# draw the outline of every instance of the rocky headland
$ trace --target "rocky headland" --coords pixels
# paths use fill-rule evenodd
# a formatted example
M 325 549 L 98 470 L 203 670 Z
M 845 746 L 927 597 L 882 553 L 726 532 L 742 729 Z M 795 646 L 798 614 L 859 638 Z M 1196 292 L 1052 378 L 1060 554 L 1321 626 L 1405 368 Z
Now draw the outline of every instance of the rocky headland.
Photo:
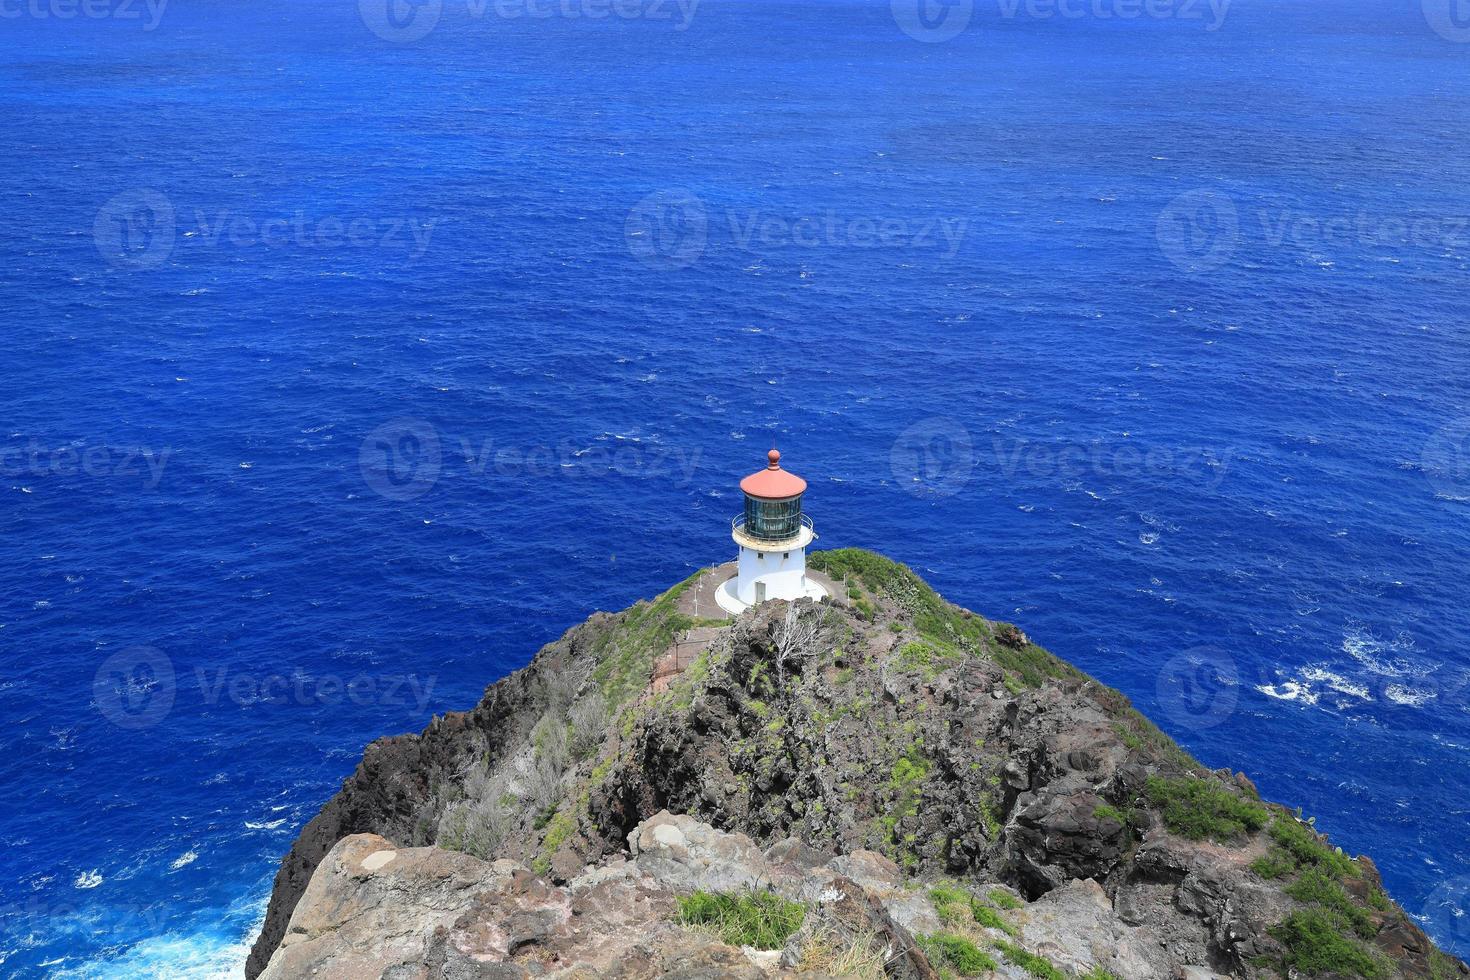
M 1384 892 L 1372 861 L 1340 852 L 1294 809 L 1261 800 L 1246 775 L 1205 769 L 1130 706 L 1126 698 L 1035 646 L 1021 630 L 950 605 L 908 569 L 866 551 L 814 553 L 809 564 L 836 585 L 830 601 L 768 602 L 728 621 L 704 600 L 720 572 L 707 569 L 657 598 L 616 614 L 599 613 L 540 651 L 529 666 L 491 686 L 474 710 L 437 717 L 423 733 L 374 741 L 354 774 L 305 828 L 284 860 L 247 968 L 248 978 L 427 978 L 1022 977 L 1136 980 L 1290 977 L 1470 978 L 1466 964 L 1441 952 Z

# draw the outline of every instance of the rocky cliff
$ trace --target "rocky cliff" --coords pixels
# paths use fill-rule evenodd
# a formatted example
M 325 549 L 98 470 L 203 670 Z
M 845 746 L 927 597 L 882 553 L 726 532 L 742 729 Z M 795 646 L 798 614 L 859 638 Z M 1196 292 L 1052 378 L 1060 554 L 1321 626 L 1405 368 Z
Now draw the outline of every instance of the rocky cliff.
M 439 717 L 420 735 L 381 739 L 285 856 L 247 977 L 763 977 L 770 976 L 1123 978 L 1295 977 L 1470 977 L 1470 968 L 1439 951 L 1384 893 L 1371 860 L 1344 855 L 1290 809 L 1260 800 L 1246 776 L 1205 770 L 1130 706 L 1125 698 L 1033 645 L 1020 630 L 949 605 L 909 570 L 865 551 L 814 554 L 810 563 L 837 584 L 831 602 L 767 603 L 731 621 L 698 618 L 721 571 L 712 569 L 618 615 L 598 614 L 541 651 L 529 667 L 493 685 L 473 711 Z

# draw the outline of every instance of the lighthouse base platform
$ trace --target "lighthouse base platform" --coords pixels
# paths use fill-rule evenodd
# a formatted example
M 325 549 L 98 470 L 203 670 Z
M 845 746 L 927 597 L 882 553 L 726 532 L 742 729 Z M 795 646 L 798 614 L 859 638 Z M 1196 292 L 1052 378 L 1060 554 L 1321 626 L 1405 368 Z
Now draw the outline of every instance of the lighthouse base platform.
M 677 607 L 680 612 L 697 620 L 714 619 L 724 619 L 748 608 L 742 604 L 738 610 L 726 609 L 720 598 L 728 583 L 733 591 L 733 579 L 738 575 L 738 562 L 732 561 L 706 568 L 691 584 L 678 599 Z M 823 589 L 822 595 L 835 596 L 843 594 L 843 588 L 824 573 L 808 567 L 805 572 L 809 583 L 815 583 Z
M 731 615 L 737 615 L 749 608 L 752 604 L 744 602 L 735 594 L 739 575 L 733 575 L 721 582 L 716 590 L 715 599 L 720 608 Z M 805 587 L 800 595 L 790 596 L 772 596 L 765 601 L 780 598 L 791 600 L 802 598 L 818 600 L 828 597 L 831 593 L 811 572 L 806 572 Z

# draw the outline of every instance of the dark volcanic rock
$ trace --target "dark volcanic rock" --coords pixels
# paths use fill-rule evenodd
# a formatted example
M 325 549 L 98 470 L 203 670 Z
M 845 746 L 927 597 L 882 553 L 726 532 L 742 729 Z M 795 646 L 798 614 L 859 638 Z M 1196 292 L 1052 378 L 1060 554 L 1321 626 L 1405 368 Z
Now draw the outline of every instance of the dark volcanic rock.
M 1243 977 L 1283 976 L 1305 960 L 1302 917 L 1329 917 L 1347 944 L 1393 977 L 1470 977 L 1461 963 L 1444 956 L 1385 895 L 1371 862 L 1348 863 L 1284 808 L 1261 804 L 1246 776 L 1205 770 L 1130 707 L 1124 697 L 1044 652 L 1019 630 L 949 606 L 908 570 L 867 552 L 835 552 L 811 556 L 844 590 L 830 602 L 768 603 L 726 624 L 697 623 L 679 603 L 687 584 L 617 615 L 599 614 L 540 652 L 531 666 L 493 685 L 474 710 L 437 719 L 422 734 L 375 741 L 352 777 L 304 830 L 283 862 L 246 974 L 253 980 L 287 943 L 304 964 L 330 961 L 335 938 L 311 955 L 286 930 L 320 863 L 344 837 L 373 833 L 393 847 L 465 852 L 485 876 L 498 858 L 517 863 L 520 875 L 492 887 L 410 956 L 415 976 L 521 976 L 467 971 L 477 955 L 519 962 L 505 941 L 559 956 L 612 956 L 628 976 L 663 976 L 660 957 L 695 956 L 695 975 L 758 975 L 778 968 L 770 959 L 739 957 L 659 927 L 646 950 L 593 950 L 548 917 L 557 890 L 597 880 L 594 865 L 633 859 L 661 875 L 658 889 L 749 887 L 753 867 L 789 882 L 827 874 L 825 890 L 813 899 L 827 933 L 801 933 L 780 956 L 788 969 L 818 944 L 856 935 L 876 937 L 893 975 L 929 977 L 933 968 L 908 932 L 941 928 L 927 885 L 947 877 L 982 903 L 997 886 L 1014 890 L 1033 903 L 1012 913 L 1011 931 L 1064 968 L 1081 975 L 1097 965 L 1129 980 L 1171 980 L 1186 967 Z M 1335 910 L 1286 891 L 1318 860 L 1348 903 Z M 318 906 L 333 936 L 370 935 L 372 913 L 338 921 Z M 640 929 L 672 916 L 666 897 L 645 907 Z M 1272 833 L 1290 834 L 1300 855 L 1285 863 Z M 323 870 L 335 895 L 356 879 Z M 960 927 L 986 937 L 961 906 Z M 1170 794 L 1185 794 L 1188 804 L 1164 809 Z M 646 849 L 669 846 L 668 862 Z M 512 914 L 519 901 L 540 911 Z

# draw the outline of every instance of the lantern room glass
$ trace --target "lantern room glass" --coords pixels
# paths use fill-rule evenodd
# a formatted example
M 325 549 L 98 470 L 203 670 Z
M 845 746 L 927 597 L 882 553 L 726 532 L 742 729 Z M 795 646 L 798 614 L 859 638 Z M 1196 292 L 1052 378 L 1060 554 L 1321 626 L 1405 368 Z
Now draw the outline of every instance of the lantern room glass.
M 745 510 L 744 533 L 753 538 L 772 541 L 786 540 L 798 536 L 801 528 L 801 496 L 777 501 L 759 499 L 747 495 L 745 499 Z

